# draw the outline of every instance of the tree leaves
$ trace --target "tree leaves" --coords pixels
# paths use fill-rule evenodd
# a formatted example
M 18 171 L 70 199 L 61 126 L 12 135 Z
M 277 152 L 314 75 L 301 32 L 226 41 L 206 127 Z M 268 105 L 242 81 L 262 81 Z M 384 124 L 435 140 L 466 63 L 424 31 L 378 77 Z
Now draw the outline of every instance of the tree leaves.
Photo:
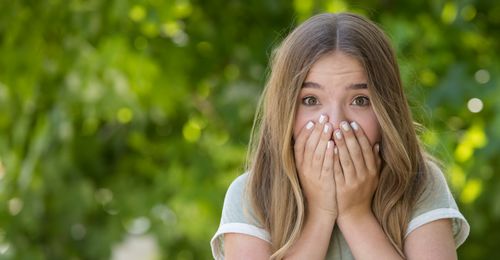
M 380 24 L 388 33 L 398 53 L 406 89 L 418 121 L 424 122 L 428 130 L 421 135 L 429 150 L 444 161 L 457 200 L 473 228 L 470 238 L 458 251 L 463 258 L 484 258 L 498 255 L 491 241 L 499 240 L 499 235 L 488 231 L 500 228 L 498 203 L 500 179 L 493 170 L 499 169 L 500 120 L 498 47 L 499 32 L 498 7 L 489 1 L 461 3 L 428 1 L 407 1 L 403 4 L 367 1 L 355 5 L 344 1 L 132 1 L 27 1 L 0 1 L 0 128 L 0 257 L 9 259 L 110 258 L 114 249 L 131 241 L 157 241 L 160 258 L 185 258 L 204 259 L 210 257 L 209 241 L 218 224 L 224 195 L 229 183 L 242 172 L 255 108 L 266 78 L 268 59 L 273 48 L 295 24 L 314 13 L 325 11 L 353 10 L 366 15 Z M 482 108 L 467 106 L 470 100 L 482 102 Z

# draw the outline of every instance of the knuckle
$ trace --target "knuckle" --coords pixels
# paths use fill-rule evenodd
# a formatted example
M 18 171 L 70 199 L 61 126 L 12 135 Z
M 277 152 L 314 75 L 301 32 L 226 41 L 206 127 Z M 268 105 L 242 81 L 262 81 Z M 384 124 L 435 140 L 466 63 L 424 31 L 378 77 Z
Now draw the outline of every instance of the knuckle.
M 331 133 L 329 131 L 325 133 L 324 130 L 321 135 L 321 138 L 324 139 L 330 139 Z
M 356 139 L 356 137 L 354 133 L 352 132 L 354 131 L 348 131 L 344 133 L 347 140 L 348 139 Z
M 322 156 L 321 154 L 316 152 L 313 157 L 314 162 L 318 162 L 322 160 Z
M 314 150 L 314 149 L 316 145 L 311 142 L 307 142 L 306 146 L 306 150 L 310 150 L 308 151 Z
M 360 149 L 356 149 L 354 148 L 352 152 L 354 158 L 362 158 L 362 154 Z
M 352 165 L 351 161 L 349 160 L 343 160 L 345 161 L 341 162 L 343 168 L 350 169 Z
M 372 152 L 370 147 L 366 145 L 361 145 L 361 150 L 362 148 L 363 153 L 368 154 Z

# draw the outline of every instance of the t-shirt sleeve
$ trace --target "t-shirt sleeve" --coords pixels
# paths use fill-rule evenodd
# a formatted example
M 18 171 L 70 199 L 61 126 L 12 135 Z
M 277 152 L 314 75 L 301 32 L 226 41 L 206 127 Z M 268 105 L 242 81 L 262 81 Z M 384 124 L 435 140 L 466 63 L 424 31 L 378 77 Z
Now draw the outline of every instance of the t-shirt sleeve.
M 464 216 L 460 212 L 447 184 L 446 180 L 442 172 L 436 164 L 432 162 L 429 162 L 429 176 L 427 179 L 425 189 L 418 201 L 412 215 L 412 218 L 408 226 L 405 238 L 413 231 L 419 227 L 436 220 L 443 219 L 451 219 L 452 223 L 452 231 L 457 249 L 465 240 L 469 233 L 470 227 Z
M 224 259 L 224 233 L 238 233 L 253 236 L 261 239 L 270 243 L 270 234 L 264 229 L 255 216 L 245 195 L 245 190 L 248 177 L 248 173 L 245 173 L 234 180 L 229 187 L 225 196 L 221 219 L 219 227 L 211 241 L 211 246 L 213 257 L 216 259 Z

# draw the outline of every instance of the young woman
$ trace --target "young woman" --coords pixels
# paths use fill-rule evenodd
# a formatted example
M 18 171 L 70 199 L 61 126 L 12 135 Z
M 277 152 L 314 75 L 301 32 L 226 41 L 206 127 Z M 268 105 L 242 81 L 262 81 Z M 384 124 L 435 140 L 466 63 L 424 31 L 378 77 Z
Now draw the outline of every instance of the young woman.
M 262 97 L 254 126 L 249 155 L 248 172 L 237 178 L 230 186 L 226 195 L 220 226 L 211 243 L 214 257 L 218 259 L 367 259 L 456 259 L 456 248 L 467 238 L 469 226 L 457 207 L 441 171 L 425 152 L 419 142 L 403 90 L 395 55 L 386 36 L 374 23 L 358 15 L 347 13 L 316 15 L 297 27 L 282 43 L 272 57 L 271 73 Z

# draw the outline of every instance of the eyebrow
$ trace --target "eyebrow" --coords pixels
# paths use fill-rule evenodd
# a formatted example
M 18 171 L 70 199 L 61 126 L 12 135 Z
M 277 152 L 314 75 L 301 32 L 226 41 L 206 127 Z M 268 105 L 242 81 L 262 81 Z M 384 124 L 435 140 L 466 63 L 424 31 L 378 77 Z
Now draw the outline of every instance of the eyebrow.
M 346 86 L 346 89 L 350 90 L 367 89 L 367 83 L 356 83 Z M 305 82 L 302 84 L 302 88 L 312 88 L 323 89 L 323 86 L 315 82 Z

